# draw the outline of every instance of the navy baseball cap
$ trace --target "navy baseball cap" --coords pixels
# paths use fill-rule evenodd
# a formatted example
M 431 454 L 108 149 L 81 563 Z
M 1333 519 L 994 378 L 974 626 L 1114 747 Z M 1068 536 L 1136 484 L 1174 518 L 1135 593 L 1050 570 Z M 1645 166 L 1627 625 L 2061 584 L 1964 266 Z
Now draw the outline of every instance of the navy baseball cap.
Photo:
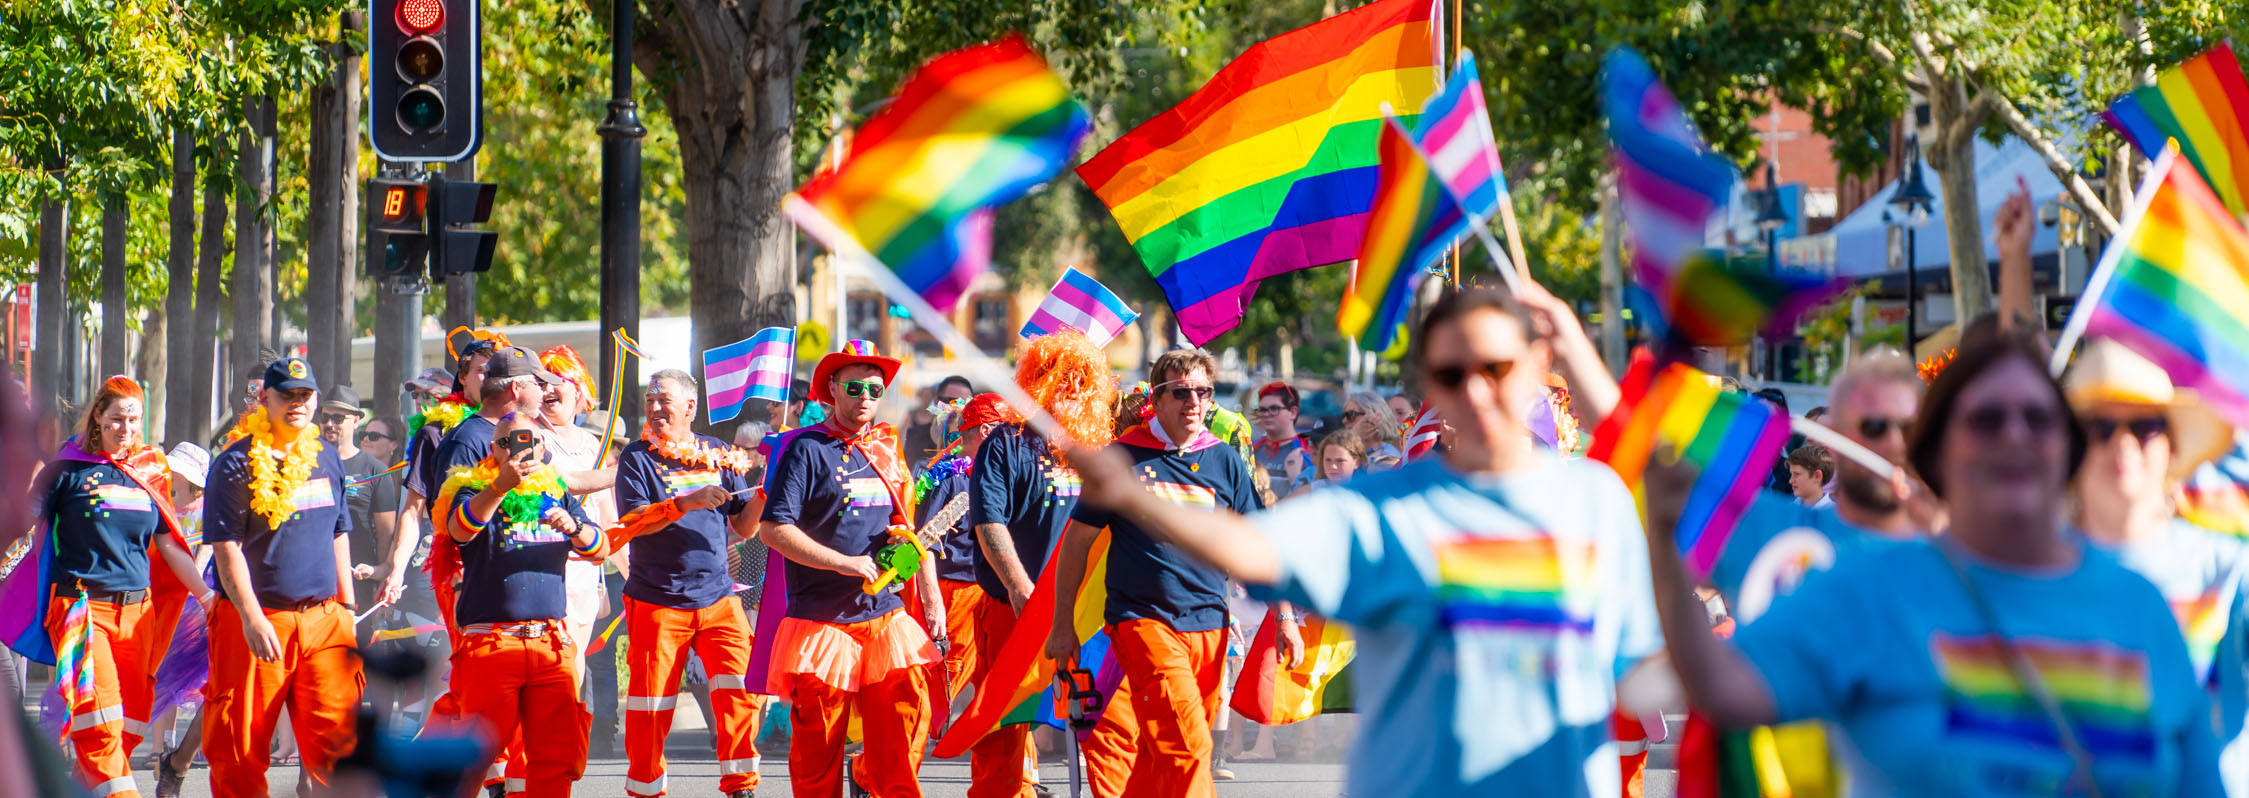
M 292 391 L 300 389 L 312 389 L 317 390 L 318 386 L 308 362 L 301 358 L 291 357 L 273 361 L 265 370 L 262 381 L 264 388 L 282 391 Z

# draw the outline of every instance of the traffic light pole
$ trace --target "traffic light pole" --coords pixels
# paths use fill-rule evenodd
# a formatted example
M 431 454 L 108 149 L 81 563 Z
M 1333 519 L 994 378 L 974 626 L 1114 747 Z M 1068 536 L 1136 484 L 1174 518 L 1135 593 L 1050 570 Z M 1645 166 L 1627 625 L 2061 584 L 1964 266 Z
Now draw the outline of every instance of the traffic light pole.
M 425 282 L 416 263 L 412 272 L 404 276 L 382 274 L 377 265 L 386 262 L 386 254 L 371 245 L 368 252 L 369 278 L 376 283 L 375 357 L 373 367 L 375 385 L 372 392 L 375 413 L 381 417 L 402 418 L 418 409 L 402 402 L 402 384 L 422 370 L 422 338 L 420 329 Z M 384 178 L 414 178 L 420 171 L 417 167 L 378 162 L 378 175 Z M 371 210 L 380 210 L 379 200 L 370 197 Z
M 603 138 L 603 164 L 601 198 L 602 228 L 601 238 L 602 268 L 600 359 L 601 375 L 611 374 L 623 355 L 608 331 L 621 328 L 637 340 L 640 315 L 640 271 L 641 139 L 646 133 L 638 118 L 633 89 L 633 33 L 637 0 L 612 0 L 612 98 L 608 103 L 608 116 L 598 130 Z M 624 420 L 623 432 L 629 435 L 639 428 L 642 413 L 637 365 L 627 360 L 624 395 L 605 398 Z

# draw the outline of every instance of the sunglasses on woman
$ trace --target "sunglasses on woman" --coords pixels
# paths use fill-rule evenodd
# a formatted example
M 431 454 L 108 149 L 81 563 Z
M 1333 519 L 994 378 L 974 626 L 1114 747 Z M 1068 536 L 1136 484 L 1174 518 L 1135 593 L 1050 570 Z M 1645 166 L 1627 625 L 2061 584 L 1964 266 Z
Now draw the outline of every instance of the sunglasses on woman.
M 2016 407 L 1996 405 L 1989 405 L 1968 410 L 1961 417 L 1966 430 L 1981 438 L 1994 440 L 2003 432 L 2010 418 L 2020 418 L 2028 431 L 2034 435 L 2042 435 L 2050 432 L 2059 426 L 2058 414 L 2051 408 L 2042 406 L 2024 406 Z
M 359 434 L 359 438 L 363 441 L 384 441 L 395 440 L 391 435 L 378 431 L 366 431 Z
M 1429 368 L 1430 379 L 1439 386 L 1448 390 L 1458 390 L 1470 376 L 1482 376 L 1495 383 L 1501 380 L 1510 373 L 1514 363 L 1513 359 L 1469 364 L 1438 366 Z
M 1341 414 L 1341 418 L 1345 423 L 1354 422 L 1368 414 L 1364 411 L 1358 410 L 1347 410 Z
M 855 380 L 842 383 L 847 396 L 853 398 L 862 398 L 879 399 L 884 395 L 885 387 L 881 382 L 869 380 Z

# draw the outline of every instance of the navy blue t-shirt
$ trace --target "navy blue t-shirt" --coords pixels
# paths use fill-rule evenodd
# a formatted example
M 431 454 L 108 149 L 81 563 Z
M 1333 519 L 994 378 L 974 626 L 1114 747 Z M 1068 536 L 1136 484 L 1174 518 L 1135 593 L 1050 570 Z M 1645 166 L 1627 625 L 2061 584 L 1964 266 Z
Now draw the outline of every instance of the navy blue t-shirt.
M 972 474 L 970 525 L 1000 524 L 1006 526 L 1017 558 L 1033 581 L 1037 580 L 1076 507 L 1082 485 L 1075 471 L 1057 461 L 1044 437 L 1020 424 L 1005 424 L 996 429 L 979 448 Z M 975 564 L 976 580 L 990 598 L 1007 600 L 1007 589 L 985 557 L 979 556 Z
M 445 470 L 436 466 L 437 453 L 445 438 L 445 434 L 435 423 L 426 423 L 414 432 L 407 444 L 407 459 L 409 463 L 404 482 L 406 489 L 419 493 L 429 499 L 441 486 L 446 475 Z M 436 481 L 431 483 L 433 473 Z
M 1106 583 L 1109 592 L 1104 618 L 1110 625 L 1136 619 L 1157 620 L 1180 632 L 1210 631 L 1226 626 L 1225 574 L 1166 542 L 1159 542 L 1125 518 L 1091 506 L 1079 506 L 1071 520 L 1111 530 Z M 1134 461 L 1133 470 L 1148 491 L 1186 507 L 1247 513 L 1259 507 L 1253 484 L 1238 450 L 1220 443 L 1191 452 L 1175 452 L 1121 443 L 1117 445 Z
M 261 603 L 290 603 L 337 596 L 338 579 L 333 540 L 352 531 L 346 503 L 344 470 L 332 447 L 322 444 L 315 467 L 293 496 L 296 510 L 276 531 L 251 505 L 252 472 L 248 457 L 253 440 L 245 438 L 224 450 L 212 463 L 204 513 L 204 534 L 206 543 L 240 542 L 253 590 Z
M 888 531 L 895 507 L 892 492 L 870 461 L 827 433 L 824 426 L 804 433 L 793 440 L 773 467 L 768 500 L 761 520 L 798 526 L 811 540 L 847 556 L 871 556 L 891 541 Z M 904 607 L 897 594 L 887 590 L 867 596 L 861 579 L 789 560 L 786 566 L 788 617 L 842 624 L 869 620 Z
M 692 467 L 658 456 L 645 441 L 635 441 L 622 450 L 616 489 L 620 514 L 710 486 L 718 486 L 736 494 L 718 508 L 692 511 L 667 528 L 630 541 L 630 574 L 623 593 L 636 600 L 678 609 L 701 609 L 734 593 L 726 553 L 732 537 L 726 517 L 746 510 L 749 479 L 732 471 Z M 723 446 L 717 439 L 699 435 L 695 438 L 706 447 Z
M 147 549 L 162 522 L 151 495 L 121 469 L 112 464 L 60 460 L 50 467 L 54 482 L 38 500 L 42 516 L 52 518 L 55 550 L 52 578 L 54 584 L 78 583 L 88 590 L 103 591 L 141 590 L 149 587 L 150 571 Z
M 568 605 L 563 571 L 573 548 L 567 536 L 534 519 L 512 526 L 503 518 L 494 518 L 488 530 L 459 545 L 464 571 L 456 602 L 456 617 L 461 624 L 498 623 L 564 619 Z M 557 504 L 583 524 L 591 524 L 577 496 L 564 496 Z M 462 487 L 453 499 L 465 504 L 477 491 Z
M 971 533 L 968 515 L 964 515 L 944 532 L 937 550 L 936 574 L 939 579 L 960 582 L 974 581 L 980 558 L 976 542 Z M 950 501 L 969 492 L 972 482 L 971 474 L 956 470 L 937 481 L 916 511 L 915 526 L 918 531 Z
M 429 469 L 422 477 L 423 494 L 431 498 L 434 507 L 444 483 L 454 468 L 479 463 L 489 455 L 496 432 L 496 423 L 472 414 L 447 433 L 428 463 Z

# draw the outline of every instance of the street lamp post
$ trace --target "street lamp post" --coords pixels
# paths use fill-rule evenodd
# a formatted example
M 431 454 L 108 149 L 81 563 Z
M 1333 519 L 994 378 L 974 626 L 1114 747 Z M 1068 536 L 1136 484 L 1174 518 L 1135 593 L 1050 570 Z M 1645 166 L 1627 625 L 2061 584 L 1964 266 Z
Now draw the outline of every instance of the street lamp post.
M 646 131 L 638 119 L 633 87 L 633 31 L 638 0 L 612 0 L 611 98 L 607 104 L 608 116 L 597 130 L 602 137 L 601 238 L 601 328 L 599 336 L 600 368 L 608 374 L 629 356 L 614 341 L 609 331 L 620 329 L 637 338 L 640 332 L 641 141 Z M 621 396 L 611 396 L 612 423 L 623 417 L 623 430 L 637 430 L 642 405 Z
M 1782 208 L 1775 167 L 1769 160 L 1765 166 L 1767 189 L 1757 196 L 1758 212 L 1754 222 L 1764 236 L 1767 258 L 1768 272 L 1778 272 L 1777 239 L 1778 232 L 1790 219 Z M 1755 340 L 1760 344 L 1759 349 L 1765 356 L 1760 358 L 1759 376 L 1768 378 L 1772 375 L 1774 358 L 1764 347 L 1763 332 L 1755 333 Z
M 1916 133 L 1909 135 L 1905 157 L 1904 173 L 1889 202 L 1903 213 L 1906 223 L 1907 242 L 1906 269 L 1907 310 L 1906 325 L 1906 349 L 1909 354 L 1913 353 L 1917 337 L 1919 297 L 1917 275 L 1917 229 L 1927 221 L 1934 198 L 1924 180 L 1918 137 Z

